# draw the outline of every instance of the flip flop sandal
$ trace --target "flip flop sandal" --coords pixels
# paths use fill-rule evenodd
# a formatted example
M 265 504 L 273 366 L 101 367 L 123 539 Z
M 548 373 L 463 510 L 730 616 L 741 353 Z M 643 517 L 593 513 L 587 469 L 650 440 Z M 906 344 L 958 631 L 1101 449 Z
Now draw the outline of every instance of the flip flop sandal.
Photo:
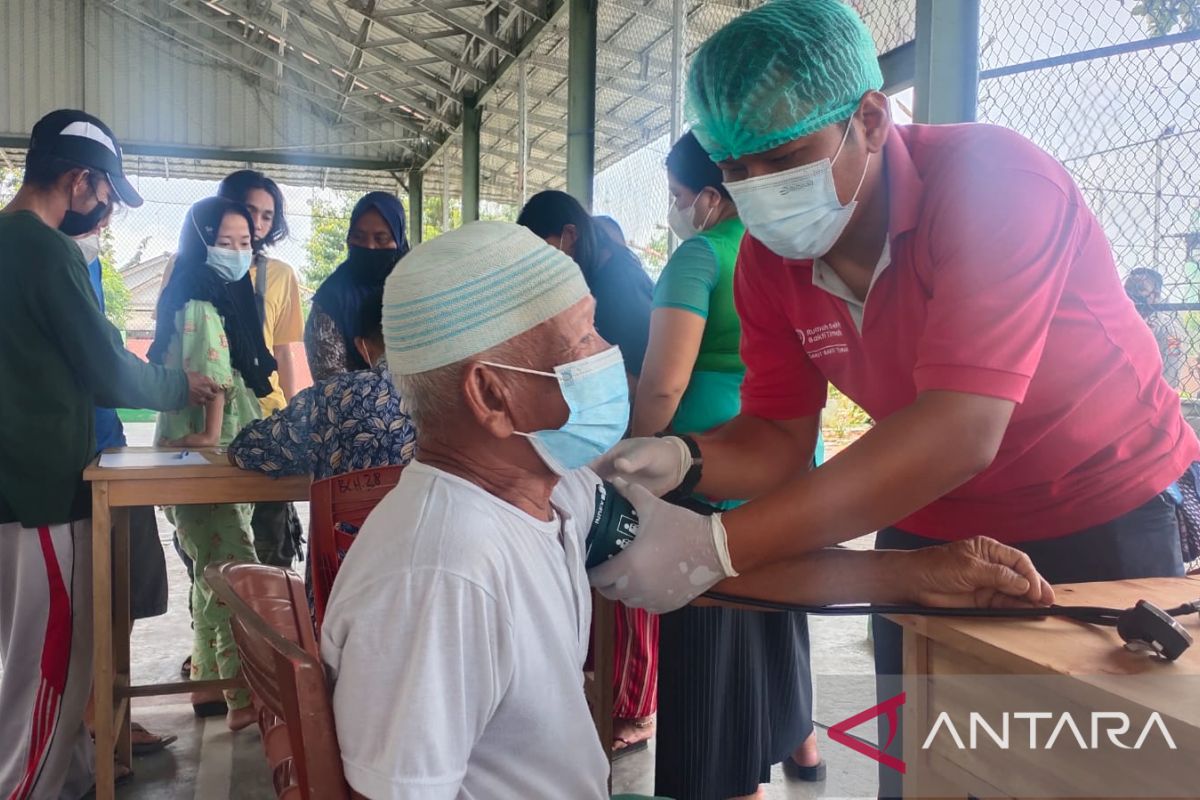
M 631 743 L 626 739 L 618 737 L 614 741 L 626 745 L 620 748 L 613 748 L 611 752 L 611 760 L 616 761 L 635 753 L 644 751 L 648 748 L 649 740 L 645 739 Z
M 825 780 L 827 775 L 827 765 L 823 758 L 816 765 L 808 766 L 801 765 L 795 761 L 793 757 L 789 755 L 782 763 L 784 775 L 789 779 L 807 782 L 820 782 Z
M 173 734 L 157 735 L 150 732 L 139 723 L 133 722 L 130 727 L 133 734 L 141 734 L 154 738 L 146 741 L 134 741 L 132 745 L 132 753 L 136 756 L 144 756 L 161 751 L 178 739 L 177 735 Z

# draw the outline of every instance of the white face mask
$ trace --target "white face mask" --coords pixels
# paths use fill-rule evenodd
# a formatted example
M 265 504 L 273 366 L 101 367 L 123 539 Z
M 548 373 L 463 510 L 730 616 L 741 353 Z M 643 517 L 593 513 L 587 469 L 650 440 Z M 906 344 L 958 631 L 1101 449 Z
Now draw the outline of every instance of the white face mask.
M 85 262 L 89 264 L 99 256 L 101 248 L 100 237 L 100 233 L 96 232 L 74 239 L 75 242 L 81 251 L 83 255 Z
M 869 155 L 853 197 L 843 206 L 838 199 L 832 168 L 843 149 L 852 123 L 847 123 L 846 132 L 835 156 L 778 173 L 725 184 L 749 233 L 774 253 L 789 259 L 806 260 L 823 256 L 831 249 L 847 226 L 857 204 L 857 196 L 865 179 Z
M 680 209 L 675 201 L 671 203 L 668 212 L 668 227 L 682 242 L 692 238 L 707 229 L 708 222 L 716 206 L 711 206 L 698 227 L 694 222 L 695 206 L 699 196 L 698 194 L 692 205 L 685 209 Z

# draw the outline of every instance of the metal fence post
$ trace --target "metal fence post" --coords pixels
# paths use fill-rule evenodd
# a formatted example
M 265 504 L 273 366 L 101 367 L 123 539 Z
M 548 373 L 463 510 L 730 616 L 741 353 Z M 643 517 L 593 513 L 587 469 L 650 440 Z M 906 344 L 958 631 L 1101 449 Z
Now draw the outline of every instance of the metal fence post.
M 465 224 L 479 219 L 480 197 L 480 138 L 482 113 L 475 94 L 464 94 L 463 99 L 462 154 L 463 159 L 462 172 L 462 222 Z
M 975 121 L 979 66 L 979 0 L 916 0 L 916 56 L 914 110 L 914 121 L 924 123 L 952 123 Z
M 595 165 L 596 69 L 597 43 L 597 0 L 569 0 L 568 100 L 567 171 L 567 190 L 590 211 L 592 206 Z
M 423 238 L 423 206 L 424 202 L 423 187 L 423 172 L 418 169 L 414 169 L 409 172 L 409 208 L 411 221 L 409 233 L 409 240 L 414 244 L 419 244 Z

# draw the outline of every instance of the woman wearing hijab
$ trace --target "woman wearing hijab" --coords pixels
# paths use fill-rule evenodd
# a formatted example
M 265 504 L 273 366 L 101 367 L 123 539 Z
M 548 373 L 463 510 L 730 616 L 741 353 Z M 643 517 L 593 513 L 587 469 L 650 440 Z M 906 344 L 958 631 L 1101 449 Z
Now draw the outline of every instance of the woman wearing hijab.
M 207 404 L 159 414 L 155 440 L 170 447 L 227 446 L 245 423 L 260 417 L 259 399 L 272 393 L 270 378 L 277 364 L 265 344 L 249 273 L 255 239 L 253 217 L 244 205 L 216 197 L 199 201 L 189 210 L 182 229 L 174 271 L 158 302 L 155 339 L 148 353 L 151 362 L 198 372 L 212 379 L 222 390 Z M 226 560 L 257 561 L 251 531 L 252 504 L 182 505 L 171 509 L 180 545 L 195 564 L 191 600 L 194 630 L 190 677 L 195 680 L 237 677 L 240 666 L 229 623 L 229 611 L 221 606 L 203 576 L 207 564 Z M 231 730 L 243 729 L 256 719 L 246 689 L 224 693 L 193 693 L 192 702 L 198 717 L 225 713 Z
M 304 334 L 304 341 L 313 381 L 321 381 L 343 372 L 369 368 L 354 346 L 354 339 L 359 336 L 360 311 L 363 299 L 382 288 L 385 280 L 397 263 L 409 250 L 405 227 L 405 208 L 397 197 L 387 192 L 370 192 L 358 201 L 351 214 L 347 258 L 321 285 L 315 294 Z

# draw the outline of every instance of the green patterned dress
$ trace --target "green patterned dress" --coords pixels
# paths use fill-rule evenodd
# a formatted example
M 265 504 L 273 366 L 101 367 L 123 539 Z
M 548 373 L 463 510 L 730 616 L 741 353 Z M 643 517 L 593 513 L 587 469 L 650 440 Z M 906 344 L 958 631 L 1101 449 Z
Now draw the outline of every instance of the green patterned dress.
M 192 680 L 237 677 L 241 664 L 232 637 L 228 610 L 221 605 L 202 575 L 207 564 L 231 560 L 256 561 L 251 525 L 253 504 L 208 504 L 170 507 L 167 511 L 175 525 L 180 546 L 195 563 L 191 599 L 193 623 Z M 260 417 L 260 404 L 231 364 L 229 348 L 221 317 L 210 302 L 193 300 L 176 312 L 175 329 L 163 365 L 197 372 L 210 378 L 225 391 L 225 404 L 219 444 L 227 447 L 244 425 Z M 155 441 L 162 443 L 205 431 L 205 409 L 191 406 L 177 411 L 159 413 Z M 249 705 L 248 691 L 226 692 L 226 702 L 232 710 Z

